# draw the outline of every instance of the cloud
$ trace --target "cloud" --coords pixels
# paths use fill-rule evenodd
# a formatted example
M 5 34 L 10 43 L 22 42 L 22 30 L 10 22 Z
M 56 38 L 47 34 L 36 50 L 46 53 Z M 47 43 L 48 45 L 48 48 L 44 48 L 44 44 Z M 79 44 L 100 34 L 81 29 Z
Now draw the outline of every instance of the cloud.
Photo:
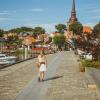
M 100 13 L 100 8 L 96 8 L 98 9 L 94 9 L 89 12 Z
M 87 22 L 89 23 L 83 23 L 83 26 L 91 26 L 93 28 L 95 25 L 95 23 Z
M 24 23 L 25 26 L 34 28 L 35 27 L 43 27 L 46 31 L 47 33 L 51 33 L 55 31 L 55 25 L 58 23 L 52 23 L 48 24 L 27 24 L 25 25 Z
M 99 6 L 91 5 L 86 5 L 86 6 L 78 8 L 77 11 L 79 12 L 92 13 L 100 13 L 100 7 Z
M 52 23 L 50 24 L 41 24 L 39 25 L 45 29 L 47 33 L 51 33 L 55 31 L 55 25 L 57 24 Z
M 15 10 L 7 10 L 3 11 L 0 11 L 0 15 L 3 15 L 1 16 L 6 15 L 11 15 L 17 13 L 17 11 Z
M 100 19 L 100 16 L 92 16 L 91 19 Z
M 4 21 L 9 20 L 9 18 L 0 18 L 0 21 Z
M 85 19 L 85 22 L 86 20 L 88 21 L 89 20 L 93 21 L 94 20 L 96 21 L 97 20 L 97 21 L 100 20 L 100 7 L 97 6 L 93 6 L 94 5 L 86 6 L 86 7 L 83 7 L 78 9 L 78 14 L 80 14 L 80 13 L 83 14 L 81 15 L 82 16 L 81 19 L 83 19 L 84 20 Z M 82 15 L 83 15 L 83 16 Z
M 43 12 L 45 10 L 41 8 L 33 8 L 35 9 L 31 9 L 23 10 L 25 9 L 15 10 L 10 10 L 6 11 L 8 10 L 2 11 L 0 11 L 0 15 L 9 15 L 21 13 L 26 12 Z
M 0 11 L 0 15 L 8 15 L 10 13 L 7 11 Z
M 45 10 L 42 8 L 33 8 L 35 9 L 30 9 L 30 11 L 37 12 L 43 12 Z
M 8 15 L 8 13 L 4 12 L 0 12 L 0 15 Z

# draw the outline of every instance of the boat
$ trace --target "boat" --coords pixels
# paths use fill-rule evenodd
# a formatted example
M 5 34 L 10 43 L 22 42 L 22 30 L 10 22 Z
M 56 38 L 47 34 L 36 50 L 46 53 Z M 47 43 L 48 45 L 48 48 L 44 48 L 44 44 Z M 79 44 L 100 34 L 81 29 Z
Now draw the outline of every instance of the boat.
M 6 54 L 0 54 L 0 65 L 11 64 L 15 63 L 17 59 L 17 57 L 15 56 L 10 56 Z

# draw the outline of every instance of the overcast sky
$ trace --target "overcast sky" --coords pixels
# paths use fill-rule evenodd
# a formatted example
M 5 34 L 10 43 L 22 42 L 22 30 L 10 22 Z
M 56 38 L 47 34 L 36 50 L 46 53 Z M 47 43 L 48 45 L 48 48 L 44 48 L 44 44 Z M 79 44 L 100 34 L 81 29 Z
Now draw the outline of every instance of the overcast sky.
M 71 14 L 72 4 L 72 0 L 0 0 L 0 28 L 3 28 L 5 30 L 22 26 L 26 26 L 34 28 L 36 26 L 41 26 L 45 28 L 47 32 L 51 32 L 54 31 L 54 26 L 57 24 L 61 23 L 66 24 L 69 19 Z M 76 5 L 77 17 L 80 22 L 84 25 L 88 25 L 92 26 L 99 22 L 100 20 L 100 0 L 76 0 Z

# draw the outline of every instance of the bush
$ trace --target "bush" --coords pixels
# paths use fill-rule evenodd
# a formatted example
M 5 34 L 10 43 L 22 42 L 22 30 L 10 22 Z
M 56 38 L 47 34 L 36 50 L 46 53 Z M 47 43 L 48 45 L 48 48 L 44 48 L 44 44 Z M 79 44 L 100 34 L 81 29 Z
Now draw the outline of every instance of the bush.
M 82 60 L 81 62 L 84 67 L 88 67 L 99 68 L 100 70 L 100 61 L 94 61 Z

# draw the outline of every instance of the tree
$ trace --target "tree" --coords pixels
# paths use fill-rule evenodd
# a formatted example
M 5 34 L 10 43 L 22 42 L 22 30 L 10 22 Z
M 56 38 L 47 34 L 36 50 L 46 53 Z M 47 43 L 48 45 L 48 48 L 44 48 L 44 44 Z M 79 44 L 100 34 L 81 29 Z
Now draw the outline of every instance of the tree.
M 60 50 L 63 45 L 64 45 L 65 41 L 65 36 L 63 35 L 58 35 L 60 36 L 55 36 L 53 39 L 53 43 L 58 46 L 58 47 Z
M 65 29 L 66 31 L 66 25 L 63 24 L 59 24 L 54 27 L 56 28 L 58 32 L 63 34 L 64 32 Z
M 33 36 L 36 36 L 41 34 L 45 34 L 45 29 L 41 27 L 35 27 L 33 30 Z
M 71 32 L 72 30 L 74 34 L 79 35 L 83 32 L 83 27 L 81 23 L 80 22 L 76 22 L 70 25 L 69 24 L 69 29 Z
M 52 37 L 49 37 L 49 40 L 47 42 L 48 44 L 52 42 Z
M 100 35 L 100 21 L 99 23 L 95 25 L 93 29 L 93 33 L 97 36 Z
M 4 30 L 0 29 L 0 37 L 2 37 L 4 33 Z
M 9 30 L 9 32 L 18 33 L 19 34 L 21 32 L 32 32 L 34 30 L 32 28 L 26 27 L 19 27 L 21 28 L 16 28 Z

